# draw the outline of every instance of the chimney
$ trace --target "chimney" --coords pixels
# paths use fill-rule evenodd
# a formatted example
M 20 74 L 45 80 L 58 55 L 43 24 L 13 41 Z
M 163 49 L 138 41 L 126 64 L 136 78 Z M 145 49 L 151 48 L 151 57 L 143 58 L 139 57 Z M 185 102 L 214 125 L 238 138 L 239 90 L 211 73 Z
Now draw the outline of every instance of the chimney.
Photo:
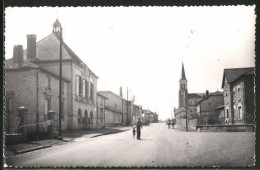
M 122 87 L 120 85 L 120 97 L 122 97 Z
M 206 99 L 209 95 L 209 92 L 210 91 L 206 90 Z
M 21 45 L 15 45 L 13 49 L 13 65 L 16 67 L 22 67 L 23 65 L 24 60 L 23 55 L 23 46 Z
M 36 59 L 36 35 L 34 34 L 28 34 L 27 37 L 27 59 L 28 61 L 32 61 Z

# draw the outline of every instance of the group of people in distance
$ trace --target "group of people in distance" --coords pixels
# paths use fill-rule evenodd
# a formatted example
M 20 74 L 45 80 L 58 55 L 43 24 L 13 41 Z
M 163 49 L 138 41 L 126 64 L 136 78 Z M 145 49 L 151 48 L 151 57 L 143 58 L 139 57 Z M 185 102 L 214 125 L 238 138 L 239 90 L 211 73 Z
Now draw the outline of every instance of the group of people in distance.
M 170 117 L 166 122 L 166 124 L 167 124 L 169 129 L 170 129 L 171 124 L 173 129 L 174 129 L 175 121 L 173 118 L 171 121 Z

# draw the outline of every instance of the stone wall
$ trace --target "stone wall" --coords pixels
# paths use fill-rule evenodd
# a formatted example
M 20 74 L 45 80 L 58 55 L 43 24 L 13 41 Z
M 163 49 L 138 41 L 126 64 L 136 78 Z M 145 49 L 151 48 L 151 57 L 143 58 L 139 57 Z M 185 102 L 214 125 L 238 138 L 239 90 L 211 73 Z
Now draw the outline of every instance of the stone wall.
M 214 125 L 216 126 L 212 125 L 208 125 L 202 126 L 204 125 L 200 125 L 196 126 L 197 131 L 200 132 L 254 132 L 255 130 L 255 126 L 253 125 Z

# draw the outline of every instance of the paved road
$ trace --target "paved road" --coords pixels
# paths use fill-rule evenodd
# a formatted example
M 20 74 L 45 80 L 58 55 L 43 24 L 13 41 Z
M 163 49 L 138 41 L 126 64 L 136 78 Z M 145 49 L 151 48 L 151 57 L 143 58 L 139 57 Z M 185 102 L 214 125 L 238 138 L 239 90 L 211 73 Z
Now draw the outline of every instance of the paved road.
M 232 133 L 216 132 L 212 133 L 206 132 L 184 132 L 176 131 L 172 129 L 168 129 L 164 123 L 159 123 L 143 127 L 141 136 L 142 140 L 137 140 L 133 139 L 131 130 L 116 134 L 107 135 L 94 138 L 80 138 L 75 142 L 70 143 L 15 156 L 7 159 L 7 165 L 11 165 L 21 167 L 82 167 L 104 167 L 119 166 L 124 167 L 133 166 L 137 167 L 144 166 L 152 167 L 157 166 L 235 166 L 254 165 L 254 133 L 248 132 L 237 132 Z

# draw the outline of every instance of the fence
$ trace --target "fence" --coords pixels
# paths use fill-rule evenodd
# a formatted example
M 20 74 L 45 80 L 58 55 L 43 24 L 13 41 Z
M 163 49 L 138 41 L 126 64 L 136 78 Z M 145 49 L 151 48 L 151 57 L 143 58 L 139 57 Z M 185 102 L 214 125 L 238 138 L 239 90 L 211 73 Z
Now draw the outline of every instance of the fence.
M 40 123 L 36 123 L 36 115 L 32 113 L 28 113 L 28 109 L 22 106 L 18 108 L 17 113 L 18 114 L 10 114 L 7 116 L 6 123 L 6 141 L 16 141 L 16 139 L 24 141 L 27 141 L 28 137 L 28 133 L 35 132 L 39 132 L 40 128 L 43 131 L 47 132 L 48 136 L 51 138 L 55 137 L 54 136 L 54 132 L 56 128 L 55 125 L 55 112 L 51 110 L 48 112 L 48 116 L 43 115 L 39 116 L 39 120 L 47 120 Z M 22 139 L 21 137 L 22 134 Z

